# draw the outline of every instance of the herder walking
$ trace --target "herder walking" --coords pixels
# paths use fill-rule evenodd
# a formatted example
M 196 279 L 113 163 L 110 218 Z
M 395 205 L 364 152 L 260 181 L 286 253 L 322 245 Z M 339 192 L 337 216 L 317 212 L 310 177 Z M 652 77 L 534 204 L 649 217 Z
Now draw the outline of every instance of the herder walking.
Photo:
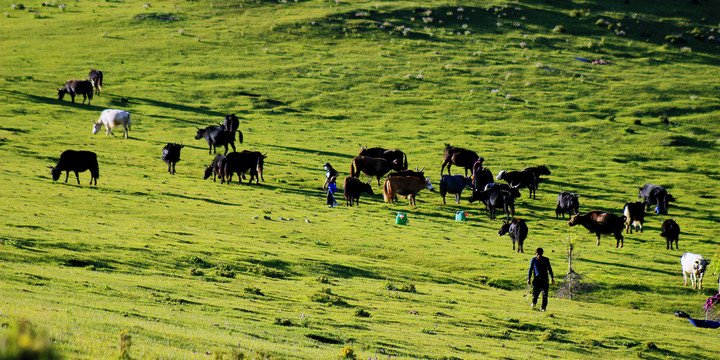
M 534 279 L 532 280 L 533 292 L 531 308 L 535 308 L 540 292 L 542 292 L 542 302 L 540 311 L 545 311 L 547 304 L 549 287 L 548 274 L 549 274 L 552 285 L 555 285 L 553 272 L 548 258 L 542 256 L 544 252 L 542 248 L 537 248 L 535 257 L 531 260 L 528 272 L 527 283 L 529 286 L 531 283 L 531 276 L 534 275 Z

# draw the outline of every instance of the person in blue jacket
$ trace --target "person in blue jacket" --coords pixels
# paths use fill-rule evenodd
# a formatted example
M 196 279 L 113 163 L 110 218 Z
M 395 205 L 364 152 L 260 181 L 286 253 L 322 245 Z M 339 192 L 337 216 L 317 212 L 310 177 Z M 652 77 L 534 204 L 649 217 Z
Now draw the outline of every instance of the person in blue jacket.
M 542 248 L 536 248 L 536 256 L 531 260 L 527 278 L 527 284 L 531 285 L 531 276 L 535 276 L 532 280 L 533 292 L 531 308 L 535 308 L 540 292 L 542 292 L 542 298 L 541 311 L 545 311 L 547 306 L 549 286 L 549 281 L 550 279 L 553 285 L 555 284 L 553 272 L 548 258 L 542 256 L 544 252 Z
M 327 191 L 327 197 L 326 204 L 331 207 L 337 206 L 338 204 L 333 195 L 337 190 L 336 179 L 339 175 L 337 171 L 329 163 L 325 163 L 323 166 L 326 171 L 326 180 L 322 188 Z

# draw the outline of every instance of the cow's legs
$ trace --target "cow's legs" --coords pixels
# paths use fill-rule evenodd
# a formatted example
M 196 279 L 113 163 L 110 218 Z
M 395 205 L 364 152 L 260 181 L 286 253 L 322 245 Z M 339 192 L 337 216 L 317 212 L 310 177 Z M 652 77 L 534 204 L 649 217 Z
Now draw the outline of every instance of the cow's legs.
M 231 146 L 233 150 L 234 153 L 236 150 L 236 146 L 235 148 L 234 142 L 229 143 Z M 227 149 L 227 144 L 226 147 Z
M 72 103 L 75 103 L 75 95 L 74 93 L 70 93 Z
M 456 193 L 458 194 L 455 194 L 456 204 L 459 204 L 460 197 L 460 193 Z
M 675 242 L 675 248 L 679 250 L 678 241 L 678 239 L 676 239 Z M 672 245 L 672 240 L 671 242 L 671 247 Z M 672 247 L 671 248 L 672 250 Z
M 66 176 L 65 183 L 67 183 L 69 175 L 69 171 L 70 170 L 66 171 Z
M 599 246 L 600 242 L 600 236 L 602 236 L 598 233 L 597 232 L 596 237 L 597 235 L 596 246 Z
M 80 185 L 79 176 L 79 175 L 78 171 L 74 171 L 76 176 L 77 184 Z

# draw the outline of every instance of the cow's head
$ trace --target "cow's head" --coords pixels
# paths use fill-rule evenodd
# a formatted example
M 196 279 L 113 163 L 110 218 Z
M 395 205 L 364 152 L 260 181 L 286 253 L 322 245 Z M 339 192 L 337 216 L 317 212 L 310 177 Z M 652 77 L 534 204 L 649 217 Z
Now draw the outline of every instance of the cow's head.
M 58 96 L 58 100 L 62 100 L 66 92 L 67 91 L 63 88 L 64 89 L 57 89 Z
M 572 219 L 568 222 L 568 226 L 573 226 L 577 225 L 581 223 L 581 219 L 579 215 L 576 215 L 571 218 Z
M 435 191 L 435 190 L 432 184 L 431 185 L 430 177 L 426 177 L 425 179 L 425 183 L 426 189 L 431 191 Z
M 101 122 L 99 121 L 95 122 L 93 122 L 92 133 L 93 134 L 97 134 L 101 127 Z
M 364 184 L 364 190 L 367 194 L 371 195 L 375 195 L 373 191 L 372 187 L 370 184 L 370 182 L 373 180 L 371 179 Z
M 496 180 L 502 180 L 504 175 L 506 172 L 506 170 L 500 170 L 500 171 L 496 177 Z
M 206 129 L 201 129 L 196 127 L 197 129 L 197 133 L 195 137 L 196 140 L 201 139 L 206 131 Z
M 709 265 L 711 261 L 707 259 L 703 258 L 696 260 L 694 264 L 693 263 L 693 268 L 698 274 L 702 274 L 706 271 L 707 265 Z
M 551 175 L 551 173 L 549 169 L 544 165 L 540 165 L 542 166 L 538 166 L 538 174 L 541 175 Z
M 205 165 L 205 167 L 203 179 L 208 179 L 212 174 L 213 170 L 214 169 L 210 166 Z
M 509 231 L 510 223 L 504 219 L 503 224 L 500 228 L 497 234 L 499 236 L 501 236 L 508 233 Z
M 56 167 L 49 166 L 47 167 L 51 169 L 51 174 L 53 181 L 57 181 L 60 177 L 61 173 L 61 170 L 56 168 Z

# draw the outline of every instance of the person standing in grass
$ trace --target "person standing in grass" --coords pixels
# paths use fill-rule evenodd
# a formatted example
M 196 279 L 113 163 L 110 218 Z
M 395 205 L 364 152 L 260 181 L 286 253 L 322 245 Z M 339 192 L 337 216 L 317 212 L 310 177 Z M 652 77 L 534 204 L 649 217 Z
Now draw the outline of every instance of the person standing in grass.
M 535 276 L 532 281 L 533 289 L 531 308 L 535 308 L 540 292 L 542 292 L 542 298 L 541 311 L 545 311 L 546 309 L 548 299 L 549 283 L 548 274 L 553 285 L 555 284 L 553 272 L 548 258 L 542 256 L 544 252 L 542 248 L 536 248 L 536 256 L 531 260 L 527 278 L 527 284 L 531 285 L 531 276 Z
M 327 199 L 326 204 L 331 207 L 337 206 L 338 204 L 333 195 L 337 190 L 336 179 L 339 175 L 337 171 L 329 163 L 325 163 L 323 166 L 326 171 L 326 180 L 322 188 L 327 191 Z

